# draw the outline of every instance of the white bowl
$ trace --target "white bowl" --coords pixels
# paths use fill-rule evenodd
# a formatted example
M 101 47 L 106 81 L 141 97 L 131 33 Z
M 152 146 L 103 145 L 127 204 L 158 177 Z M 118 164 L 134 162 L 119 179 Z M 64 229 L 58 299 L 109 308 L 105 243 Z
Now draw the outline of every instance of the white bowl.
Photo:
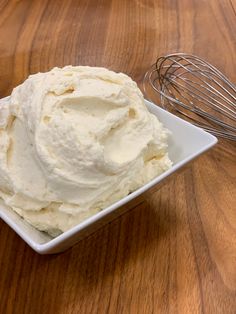
M 216 137 L 189 123 L 181 119 L 153 104 L 146 100 L 146 104 L 150 112 L 157 116 L 160 121 L 172 132 L 169 142 L 169 155 L 174 164 L 172 168 L 155 178 L 151 181 L 132 193 L 82 222 L 76 226 L 53 239 L 45 233 L 39 231 L 27 223 L 17 214 L 12 210 L 0 202 L 0 216 L 26 243 L 37 252 L 41 254 L 51 254 L 61 252 L 67 249 L 87 235 L 93 232 L 106 223 L 117 217 L 129 208 L 128 202 L 135 199 L 138 203 L 142 194 L 154 186 L 158 187 L 161 186 L 162 181 L 182 167 L 187 163 L 209 149 L 218 142 Z M 131 206 L 135 205 L 133 200 Z

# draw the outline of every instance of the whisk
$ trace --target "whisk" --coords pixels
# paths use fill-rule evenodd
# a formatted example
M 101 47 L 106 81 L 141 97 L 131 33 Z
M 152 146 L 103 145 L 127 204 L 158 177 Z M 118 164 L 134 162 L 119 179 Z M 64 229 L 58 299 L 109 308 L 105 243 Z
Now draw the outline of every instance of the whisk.
M 143 89 L 146 98 L 152 99 L 154 95 L 158 97 L 158 101 L 163 108 L 186 119 L 196 125 L 217 136 L 223 137 L 232 140 L 236 141 L 236 87 L 229 79 L 213 66 L 207 62 L 196 56 L 183 53 L 175 53 L 158 58 L 156 62 L 146 73 L 143 80 Z

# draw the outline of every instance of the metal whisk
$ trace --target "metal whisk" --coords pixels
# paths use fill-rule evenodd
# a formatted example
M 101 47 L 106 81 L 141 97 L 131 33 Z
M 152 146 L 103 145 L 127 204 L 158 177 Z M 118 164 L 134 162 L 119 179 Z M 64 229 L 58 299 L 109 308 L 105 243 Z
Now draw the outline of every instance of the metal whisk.
M 224 75 L 212 65 L 196 56 L 183 53 L 177 53 L 160 57 L 145 74 L 143 81 L 143 89 L 146 98 L 153 99 L 153 96 L 159 96 L 158 100 L 163 108 L 188 120 L 194 124 L 212 133 L 217 136 L 223 137 L 232 140 L 236 140 L 236 86 Z

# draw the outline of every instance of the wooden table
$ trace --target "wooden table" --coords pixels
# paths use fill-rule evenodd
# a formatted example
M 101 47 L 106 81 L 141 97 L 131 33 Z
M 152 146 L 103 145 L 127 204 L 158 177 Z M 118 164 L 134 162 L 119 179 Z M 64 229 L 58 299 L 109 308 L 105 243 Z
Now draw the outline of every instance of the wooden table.
M 35 253 L 4 223 L 0 221 L 0 313 L 56 313 L 181 313 L 231 314 L 236 313 L 236 153 L 235 144 L 221 140 L 216 147 L 190 165 L 160 190 L 122 216 L 84 240 L 63 254 L 51 256 L 41 256 Z M 145 71 L 159 55 L 177 51 L 183 51 L 199 55 L 221 69 L 231 79 L 236 83 L 236 0 L 179 0 L 136 0 L 52 1 L 8 1 L 0 0 L 0 97 L 6 96 L 31 73 L 48 70 L 55 66 L 62 66 L 67 64 L 101 66 L 126 73 L 139 83 Z

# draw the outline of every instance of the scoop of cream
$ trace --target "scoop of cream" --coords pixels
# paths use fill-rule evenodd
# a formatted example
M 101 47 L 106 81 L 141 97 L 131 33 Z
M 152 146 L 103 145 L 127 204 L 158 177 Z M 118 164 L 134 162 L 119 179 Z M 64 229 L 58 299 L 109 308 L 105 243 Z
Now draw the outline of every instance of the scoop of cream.
M 14 89 L 9 99 L 0 102 L 0 196 L 4 201 L 8 205 L 35 227 L 54 235 L 67 230 L 84 219 L 120 199 L 152 179 L 172 166 L 167 153 L 167 138 L 169 133 L 162 125 L 155 116 L 150 113 L 145 106 L 143 96 L 135 82 L 125 74 L 113 72 L 103 68 L 80 66 L 68 66 L 63 68 L 55 68 L 48 72 L 31 75 L 25 82 Z

